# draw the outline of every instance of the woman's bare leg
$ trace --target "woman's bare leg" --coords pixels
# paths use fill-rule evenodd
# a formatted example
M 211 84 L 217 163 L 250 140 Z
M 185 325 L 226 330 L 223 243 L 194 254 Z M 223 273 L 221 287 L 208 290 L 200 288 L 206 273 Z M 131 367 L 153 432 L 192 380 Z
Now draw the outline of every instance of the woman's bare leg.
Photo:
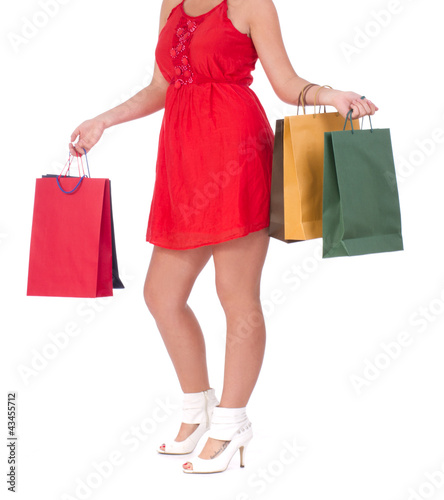
M 265 326 L 260 299 L 260 279 L 269 244 L 268 228 L 248 234 L 244 237 L 213 245 L 213 256 L 216 274 L 216 286 L 218 295 L 227 319 L 227 334 L 225 360 L 224 385 L 219 407 L 241 408 L 246 406 L 259 376 L 264 354 L 266 337 Z M 214 458 L 223 451 L 225 442 L 209 438 L 198 457 L 206 459 Z
M 210 388 L 207 368 L 205 343 L 201 328 L 193 312 L 187 303 L 188 298 L 197 277 L 210 258 L 212 253 L 211 247 L 207 246 L 188 250 L 175 250 L 154 246 L 144 288 L 144 298 L 149 309 L 155 320 L 175 369 L 182 391 L 188 393 L 200 392 Z M 195 429 L 199 425 L 182 423 L 176 440 L 181 441 L 187 438 Z

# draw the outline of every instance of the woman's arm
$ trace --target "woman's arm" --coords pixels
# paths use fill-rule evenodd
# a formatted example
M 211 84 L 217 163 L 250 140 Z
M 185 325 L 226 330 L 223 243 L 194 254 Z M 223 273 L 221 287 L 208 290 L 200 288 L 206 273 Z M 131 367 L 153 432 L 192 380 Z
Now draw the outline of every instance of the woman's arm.
M 272 0 L 245 0 L 248 4 L 248 10 L 250 33 L 261 63 L 270 82 L 277 96 L 285 103 L 297 105 L 298 96 L 305 85 L 311 83 L 298 76 L 293 68 L 286 51 L 283 41 L 277 12 Z M 333 105 L 345 119 L 349 110 L 353 108 L 353 119 L 369 114 L 374 114 L 378 108 L 367 99 L 361 100 L 361 96 L 354 92 L 345 92 L 323 88 L 317 93 L 317 103 L 324 105 Z M 305 98 L 306 104 L 312 105 L 319 86 L 310 88 L 306 93 Z
M 83 148 L 88 152 L 98 141 L 101 137 L 105 129 L 115 125 L 147 116 L 156 112 L 164 108 L 165 104 L 166 92 L 169 84 L 160 71 L 156 62 L 152 80 L 150 84 L 125 102 L 91 119 L 87 120 L 78 126 L 71 135 L 71 142 L 69 146 L 70 153 L 74 155 L 77 153 L 81 155 L 84 153 Z M 178 4 L 181 0 L 164 0 L 161 9 L 159 28 L 159 33 L 162 30 L 173 7 Z M 79 137 L 77 144 L 72 143 Z

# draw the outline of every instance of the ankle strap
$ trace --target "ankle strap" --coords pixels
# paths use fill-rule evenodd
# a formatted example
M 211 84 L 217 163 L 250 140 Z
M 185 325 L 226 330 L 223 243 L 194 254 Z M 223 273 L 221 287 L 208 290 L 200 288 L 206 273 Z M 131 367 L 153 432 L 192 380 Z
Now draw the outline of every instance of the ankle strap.
M 201 423 L 206 415 L 206 411 L 210 411 L 218 402 L 215 395 L 215 389 L 211 388 L 208 390 L 196 393 L 184 393 L 183 397 L 182 416 L 182 422 L 191 424 L 196 423 Z
M 242 408 L 228 408 L 216 406 L 213 411 L 209 436 L 214 439 L 229 441 L 238 433 L 241 433 L 247 430 L 251 425 L 246 413 L 246 407 Z

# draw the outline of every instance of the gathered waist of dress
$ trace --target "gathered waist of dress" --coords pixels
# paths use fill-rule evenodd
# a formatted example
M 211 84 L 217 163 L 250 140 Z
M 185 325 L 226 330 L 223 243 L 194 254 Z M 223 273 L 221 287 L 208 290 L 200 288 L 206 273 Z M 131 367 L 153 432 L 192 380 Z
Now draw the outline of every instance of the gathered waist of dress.
M 183 86 L 187 86 L 195 84 L 199 84 L 197 85 L 208 83 L 222 84 L 237 85 L 246 86 L 250 86 L 253 80 L 252 76 L 243 79 L 237 80 L 220 79 L 216 79 L 199 75 L 195 75 L 189 80 L 179 78 L 175 80 L 171 81 L 170 85 L 174 85 L 177 90 Z

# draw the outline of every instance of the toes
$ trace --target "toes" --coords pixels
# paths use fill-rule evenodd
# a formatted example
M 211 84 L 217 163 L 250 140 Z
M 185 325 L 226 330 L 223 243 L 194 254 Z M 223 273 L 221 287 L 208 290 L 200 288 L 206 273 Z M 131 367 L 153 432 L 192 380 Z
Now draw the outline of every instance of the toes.
M 183 464 L 183 468 L 185 469 L 192 470 L 192 464 L 189 462 L 185 462 L 187 463 Z

